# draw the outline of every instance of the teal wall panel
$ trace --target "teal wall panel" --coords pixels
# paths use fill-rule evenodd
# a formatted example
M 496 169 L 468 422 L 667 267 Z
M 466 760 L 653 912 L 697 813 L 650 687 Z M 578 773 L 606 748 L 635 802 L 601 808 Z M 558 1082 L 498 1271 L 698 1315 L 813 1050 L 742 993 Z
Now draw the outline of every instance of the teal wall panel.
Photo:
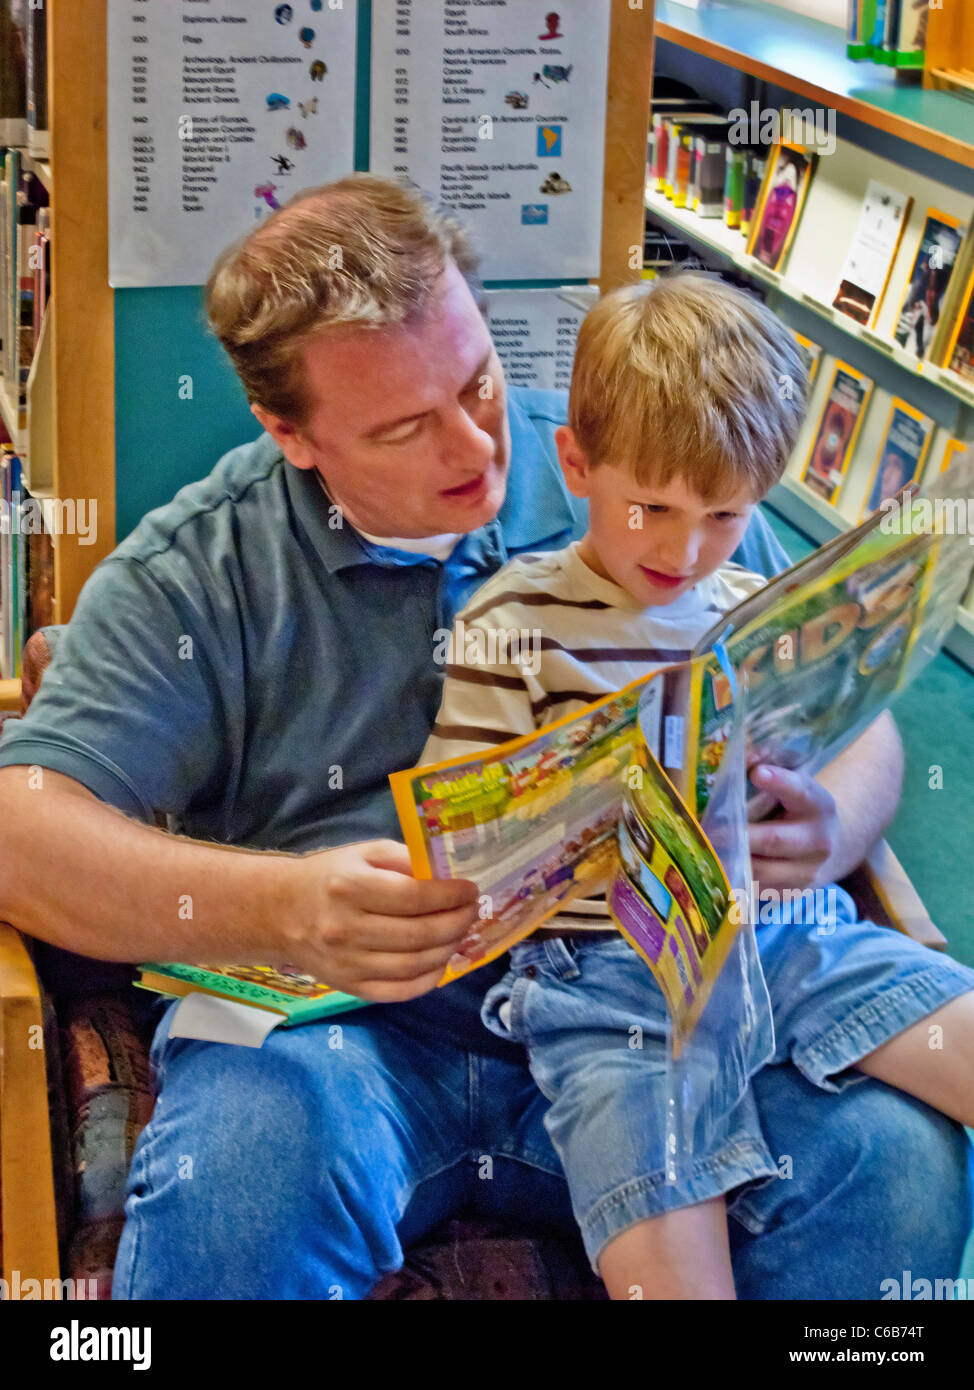
M 117 540 L 124 538 L 146 512 L 169 501 L 180 487 L 207 474 L 225 451 L 261 433 L 221 346 L 205 327 L 201 287 L 123 290 L 115 293 L 115 387 Z

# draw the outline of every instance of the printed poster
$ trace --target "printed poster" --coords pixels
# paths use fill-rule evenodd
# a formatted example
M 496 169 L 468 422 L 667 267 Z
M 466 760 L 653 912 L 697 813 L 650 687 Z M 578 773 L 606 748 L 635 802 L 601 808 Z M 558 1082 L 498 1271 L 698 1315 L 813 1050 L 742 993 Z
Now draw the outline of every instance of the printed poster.
M 453 0 L 374 0 L 372 12 L 371 171 L 405 175 L 464 217 L 482 253 L 484 279 L 567 279 L 595 277 L 599 272 L 610 7 L 608 0 L 563 0 L 557 10 L 526 0 L 497 0 L 487 5 Z
M 115 288 L 204 284 L 219 251 L 301 190 L 350 173 L 354 163 L 356 5 L 350 0 L 337 9 L 325 0 L 108 0 L 109 281 Z
M 598 297 L 595 287 L 578 287 L 568 290 L 492 290 L 486 292 L 487 314 L 491 335 L 504 369 L 507 385 L 546 389 L 569 389 L 577 334 L 585 314 Z

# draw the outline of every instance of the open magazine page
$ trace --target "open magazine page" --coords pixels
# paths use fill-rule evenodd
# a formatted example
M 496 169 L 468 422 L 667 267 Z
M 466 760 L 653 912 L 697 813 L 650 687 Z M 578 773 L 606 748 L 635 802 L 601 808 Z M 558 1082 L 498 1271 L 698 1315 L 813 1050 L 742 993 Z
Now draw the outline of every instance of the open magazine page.
M 721 862 L 700 826 L 694 820 L 641 734 L 633 746 L 618 834 L 620 869 L 607 895 L 608 906 L 621 931 L 649 966 L 666 1000 L 671 1019 L 674 1056 L 679 1054 L 703 1010 L 742 919 Z M 647 690 L 647 703 L 659 701 L 659 683 Z M 641 718 L 639 724 L 656 722 Z M 743 806 L 743 779 L 740 791 Z
M 899 494 L 824 572 L 782 594 L 759 614 L 735 629 L 722 625 L 726 654 L 747 694 L 748 759 L 815 772 L 857 736 L 940 648 L 967 584 L 974 555 L 967 536 L 925 525 L 932 512 L 932 499 Z M 713 654 L 694 659 L 691 687 L 687 767 L 688 801 L 699 816 L 705 810 L 727 741 L 734 701 L 720 662 Z M 958 468 L 947 489 L 965 486 L 966 471 Z
M 455 958 L 441 983 L 454 979 L 498 956 L 529 933 L 570 898 L 601 892 L 612 878 L 617 862 L 616 835 L 626 772 L 635 735 L 637 706 L 648 676 L 534 733 L 498 746 L 472 759 L 463 757 L 390 775 L 390 782 L 414 875 L 421 878 L 467 878 L 480 888 L 484 957 L 470 962 Z

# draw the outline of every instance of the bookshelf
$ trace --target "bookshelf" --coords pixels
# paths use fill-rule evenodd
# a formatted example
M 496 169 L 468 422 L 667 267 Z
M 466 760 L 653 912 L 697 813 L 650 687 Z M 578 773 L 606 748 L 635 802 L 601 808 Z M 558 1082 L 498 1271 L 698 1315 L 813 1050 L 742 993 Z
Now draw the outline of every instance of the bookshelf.
M 857 63 L 846 58 L 844 31 L 835 26 L 755 0 L 723 0 L 721 5 L 694 10 L 670 0 L 655 0 L 656 36 L 834 109 L 890 135 L 974 169 L 974 122 L 970 104 L 949 92 L 899 84 L 893 70 L 869 62 Z M 800 56 L 801 70 L 795 71 L 796 56 Z
M 911 402 L 934 420 L 934 444 L 923 475 L 930 482 L 946 437 L 974 438 L 974 383 L 933 363 L 920 361 L 892 337 L 926 209 L 933 206 L 954 213 L 965 227 L 974 221 L 974 195 L 969 171 L 974 169 L 974 105 L 954 92 L 898 83 L 891 69 L 846 59 L 844 30 L 755 0 L 729 0 L 717 6 L 691 10 L 669 0 L 656 0 L 656 37 L 723 66 L 709 70 L 722 88 L 720 97 L 703 82 L 700 95 L 719 99 L 741 91 L 739 73 L 766 81 L 785 93 L 767 106 L 795 96 L 835 109 L 859 123 L 847 139 L 840 130 L 835 150 L 821 157 L 791 250 L 781 272 L 773 271 L 746 252 L 747 238 L 717 217 L 701 217 L 691 209 L 679 208 L 648 180 L 644 201 L 650 221 L 689 245 L 709 264 L 743 273 L 765 292 L 770 305 L 793 329 L 820 344 L 824 355 L 810 400 L 809 419 L 785 475 L 768 500 L 785 518 L 820 544 L 857 521 L 891 396 Z M 882 306 L 872 327 L 863 326 L 831 306 L 868 180 L 872 178 L 912 195 L 914 200 Z M 800 480 L 816 417 L 822 405 L 833 358 L 848 362 L 875 380 L 874 398 L 845 480 L 830 506 Z M 959 610 L 946 650 L 974 670 L 974 590 Z M 946 157 L 932 162 L 929 176 L 917 150 Z M 704 66 L 680 56 L 680 76 Z M 666 47 L 656 47 L 657 70 L 666 74 Z
M 53 506 L 58 499 L 86 499 L 98 509 L 94 543 L 81 545 L 78 536 L 66 533 L 54 536 L 54 622 L 67 622 L 88 574 L 115 546 L 113 293 L 107 281 L 106 0 L 47 0 L 50 159 L 38 159 L 21 150 L 22 169 L 34 172 L 49 193 L 51 212 L 51 275 L 50 304 L 27 384 L 27 410 L 20 409 L 10 384 L 0 379 L 0 411 L 15 447 L 27 454 L 25 481 L 33 495 Z M 0 680 L 0 710 L 19 707 L 19 681 Z

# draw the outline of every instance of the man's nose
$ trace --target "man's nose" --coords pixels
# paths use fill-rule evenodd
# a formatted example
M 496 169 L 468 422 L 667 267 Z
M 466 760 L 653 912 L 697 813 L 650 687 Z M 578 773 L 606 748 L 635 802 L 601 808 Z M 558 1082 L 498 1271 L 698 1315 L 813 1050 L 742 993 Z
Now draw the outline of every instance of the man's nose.
M 479 409 L 468 410 L 458 403 L 449 416 L 444 429 L 443 450 L 444 461 L 450 468 L 465 472 L 478 466 L 486 468 L 494 452 L 495 442 L 486 425 L 483 403 L 478 402 Z

